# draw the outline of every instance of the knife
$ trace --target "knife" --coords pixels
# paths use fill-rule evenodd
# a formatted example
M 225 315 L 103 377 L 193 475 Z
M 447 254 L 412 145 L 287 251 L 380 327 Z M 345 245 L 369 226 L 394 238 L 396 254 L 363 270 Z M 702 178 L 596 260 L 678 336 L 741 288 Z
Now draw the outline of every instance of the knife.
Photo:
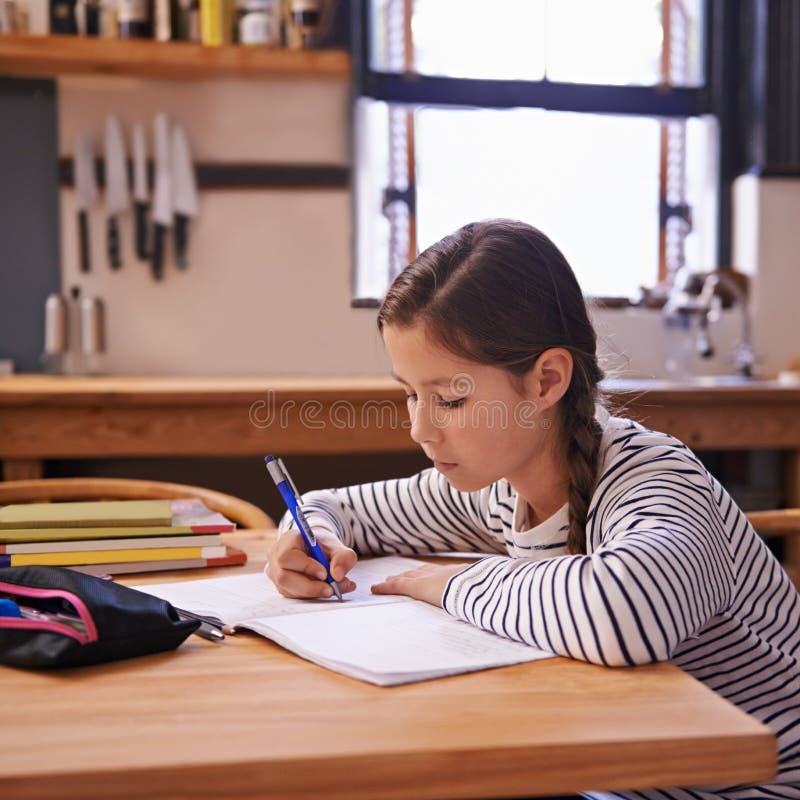
M 163 268 L 165 237 L 167 229 L 172 225 L 172 179 L 170 165 L 170 152 L 169 127 L 166 114 L 160 113 L 156 116 L 154 125 L 155 139 L 155 183 L 153 209 L 153 236 L 151 242 L 151 265 L 153 277 L 159 281 L 163 276 Z
M 133 131 L 133 170 L 135 221 L 135 243 L 137 258 L 141 261 L 149 260 L 148 247 L 148 237 L 147 220 L 149 205 L 147 174 L 146 149 L 144 127 L 140 124 L 136 124 Z
M 121 267 L 119 230 L 117 216 L 129 208 L 127 167 L 123 136 L 119 120 L 113 115 L 109 115 L 106 120 L 105 137 L 105 164 L 107 227 L 107 250 L 110 266 L 115 270 Z
M 190 218 L 196 217 L 198 212 L 196 178 L 186 137 L 182 127 L 176 125 L 172 132 L 172 148 L 171 155 L 172 161 L 174 228 L 174 249 L 176 266 L 182 269 L 187 268 L 188 227 Z
M 78 211 L 78 226 L 80 261 L 80 270 L 85 273 L 90 271 L 90 251 L 88 210 L 97 201 L 97 188 L 95 171 L 94 148 L 91 136 L 86 132 L 79 132 L 75 139 L 74 164 L 74 180 L 76 192 L 76 207 Z

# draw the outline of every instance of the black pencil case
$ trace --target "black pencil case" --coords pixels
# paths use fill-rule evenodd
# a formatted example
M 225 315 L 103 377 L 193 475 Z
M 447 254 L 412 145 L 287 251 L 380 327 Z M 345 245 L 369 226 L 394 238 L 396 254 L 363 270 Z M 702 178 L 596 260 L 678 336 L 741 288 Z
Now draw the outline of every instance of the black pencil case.
M 0 596 L 13 602 L 5 608 L 24 607 L 25 616 L 0 616 L 0 663 L 17 667 L 40 668 L 58 668 L 92 664 L 159 652 L 178 647 L 200 624 L 199 620 L 182 619 L 168 602 L 135 589 L 62 567 L 22 566 L 0 569 Z

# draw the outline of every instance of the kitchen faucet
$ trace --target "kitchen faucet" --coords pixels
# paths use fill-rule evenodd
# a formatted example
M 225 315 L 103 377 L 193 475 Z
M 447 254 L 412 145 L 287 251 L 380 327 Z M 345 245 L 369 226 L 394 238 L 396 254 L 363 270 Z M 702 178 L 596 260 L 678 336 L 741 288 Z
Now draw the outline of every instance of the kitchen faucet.
M 751 337 L 751 322 L 746 292 L 728 271 L 718 270 L 705 274 L 679 272 L 662 312 L 669 319 L 684 319 L 694 316 L 698 320 L 695 349 L 700 358 L 711 358 L 716 351 L 709 334 L 709 323 L 716 321 L 723 307 L 738 307 L 741 319 L 741 335 L 734 352 L 734 367 L 737 374 L 748 378 L 752 377 L 755 360 Z

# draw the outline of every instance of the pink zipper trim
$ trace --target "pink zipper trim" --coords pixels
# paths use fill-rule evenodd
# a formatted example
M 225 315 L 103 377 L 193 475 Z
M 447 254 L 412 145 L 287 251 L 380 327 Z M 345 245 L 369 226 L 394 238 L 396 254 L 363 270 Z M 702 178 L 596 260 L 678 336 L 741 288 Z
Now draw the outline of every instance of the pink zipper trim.
M 73 593 L 62 590 L 38 588 L 18 585 L 12 583 L 0 582 L 0 591 L 10 595 L 48 599 L 58 597 L 66 599 L 74 606 L 87 630 L 86 639 L 87 643 L 97 641 L 99 637 L 92 617 L 83 600 Z M 70 626 L 57 625 L 59 629 Z M 8 619 L 18 619 L 16 618 L 0 618 L 4 621 Z M 74 633 L 80 635 L 76 630 L 70 629 Z
M 77 640 L 82 644 L 88 644 L 90 641 L 88 634 L 83 634 L 68 625 L 64 625 L 57 623 L 24 618 L 6 617 L 0 617 L 0 629 L 4 629 L 45 630 L 62 635 L 66 635 Z

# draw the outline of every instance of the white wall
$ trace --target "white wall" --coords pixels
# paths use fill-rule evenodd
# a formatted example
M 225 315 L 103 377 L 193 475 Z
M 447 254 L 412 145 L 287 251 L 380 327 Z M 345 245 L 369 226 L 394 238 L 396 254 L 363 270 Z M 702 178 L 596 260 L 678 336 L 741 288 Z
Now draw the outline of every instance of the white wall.
M 800 367 L 800 210 L 800 178 L 759 178 L 753 175 L 743 175 L 734 183 L 733 261 L 735 267 L 752 276 L 754 289 L 752 305 L 756 351 L 762 353 L 764 360 L 762 367 L 765 373 L 774 374 L 781 370 Z
M 105 257 L 105 214 L 102 195 L 91 215 L 92 272 L 80 274 L 73 190 L 61 189 L 62 289 L 78 285 L 84 294 L 101 295 L 107 307 L 108 347 L 106 367 L 110 373 L 159 374 L 356 374 L 386 372 L 388 365 L 375 332 L 374 311 L 350 308 L 352 273 L 351 194 L 346 190 L 209 190 L 201 192 L 199 218 L 190 227 L 189 270 L 177 271 L 169 257 L 163 282 L 152 281 L 147 265 L 135 260 L 131 212 L 121 219 L 124 264 L 120 272 L 111 272 Z M 236 162 L 349 164 L 349 89 L 345 81 L 310 80 L 173 82 L 110 78 L 63 78 L 59 84 L 59 149 L 62 156 L 71 156 L 76 131 L 89 130 L 101 151 L 105 114 L 114 112 L 122 121 L 129 147 L 133 123 L 146 123 L 150 149 L 153 116 L 161 110 L 186 129 L 195 159 L 207 162 Z

